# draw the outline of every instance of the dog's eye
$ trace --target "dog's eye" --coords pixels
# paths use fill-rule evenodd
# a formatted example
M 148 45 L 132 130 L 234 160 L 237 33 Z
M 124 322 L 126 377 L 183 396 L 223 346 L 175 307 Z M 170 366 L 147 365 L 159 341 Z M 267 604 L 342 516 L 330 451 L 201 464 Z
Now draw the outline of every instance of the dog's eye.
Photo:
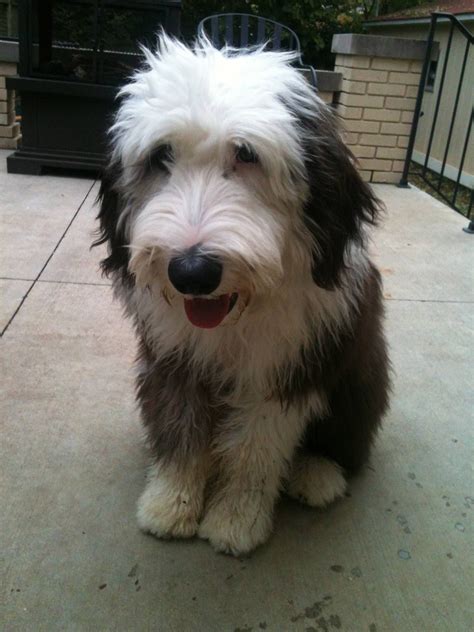
M 256 153 L 250 146 L 246 145 L 240 145 L 236 150 L 236 158 L 237 162 L 244 163 L 252 163 L 254 164 L 258 162 L 258 157 Z
M 149 155 L 147 161 L 146 165 L 148 170 L 151 171 L 158 170 L 162 171 L 169 172 L 169 165 L 173 160 L 173 151 L 171 145 L 167 144 L 163 144 L 154 149 Z

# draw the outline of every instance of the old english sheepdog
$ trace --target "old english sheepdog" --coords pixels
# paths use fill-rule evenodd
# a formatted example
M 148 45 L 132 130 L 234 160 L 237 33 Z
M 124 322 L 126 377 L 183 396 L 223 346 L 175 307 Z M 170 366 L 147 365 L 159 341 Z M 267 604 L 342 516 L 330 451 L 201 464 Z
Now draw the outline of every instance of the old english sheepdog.
M 292 53 L 214 48 L 202 39 L 191 49 L 162 35 L 156 52 L 145 51 L 145 65 L 120 92 L 121 102 L 111 132 L 111 155 L 100 188 L 100 235 L 96 243 L 107 243 L 109 255 L 101 262 L 135 327 L 139 340 L 137 394 L 153 457 L 147 484 L 138 504 L 138 523 L 143 530 L 162 538 L 198 536 L 209 541 L 216 550 L 241 556 L 267 540 L 272 529 L 272 515 L 280 491 L 313 507 L 323 507 L 344 494 L 347 478 L 365 462 L 382 416 L 387 409 L 389 385 L 380 276 L 366 253 L 366 228 L 375 222 L 381 204 L 358 174 L 352 155 L 342 140 L 335 115 L 292 64 Z

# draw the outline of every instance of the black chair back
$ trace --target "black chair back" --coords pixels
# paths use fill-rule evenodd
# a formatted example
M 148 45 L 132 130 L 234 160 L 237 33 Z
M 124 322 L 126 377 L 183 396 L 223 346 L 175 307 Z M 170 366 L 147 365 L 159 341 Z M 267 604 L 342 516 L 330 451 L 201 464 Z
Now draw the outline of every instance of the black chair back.
M 301 48 L 298 36 L 289 28 L 275 21 L 250 14 L 237 13 L 215 14 L 205 18 L 198 24 L 198 34 L 206 36 L 217 49 L 227 45 L 232 47 L 241 48 L 268 43 L 269 48 L 276 50 L 289 50 L 301 53 Z
M 295 32 L 288 27 L 273 20 L 250 14 L 236 13 L 227 13 L 209 16 L 203 19 L 198 26 L 198 36 L 208 38 L 215 47 L 219 49 L 225 46 L 244 48 L 266 44 L 268 49 L 294 51 L 298 55 L 296 63 L 300 68 L 309 72 L 311 82 L 317 90 L 317 77 L 315 69 L 311 66 L 304 65 L 302 61 L 300 41 Z

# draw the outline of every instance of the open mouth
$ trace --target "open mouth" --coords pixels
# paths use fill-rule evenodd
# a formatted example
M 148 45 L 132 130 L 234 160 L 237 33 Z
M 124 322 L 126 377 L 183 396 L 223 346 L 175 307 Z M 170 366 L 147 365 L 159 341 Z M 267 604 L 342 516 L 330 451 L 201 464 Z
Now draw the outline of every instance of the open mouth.
M 231 294 L 224 294 L 216 298 L 209 299 L 203 298 L 184 299 L 185 312 L 188 319 L 193 325 L 200 328 L 209 329 L 216 327 L 220 324 L 236 304 L 238 297 L 236 292 Z

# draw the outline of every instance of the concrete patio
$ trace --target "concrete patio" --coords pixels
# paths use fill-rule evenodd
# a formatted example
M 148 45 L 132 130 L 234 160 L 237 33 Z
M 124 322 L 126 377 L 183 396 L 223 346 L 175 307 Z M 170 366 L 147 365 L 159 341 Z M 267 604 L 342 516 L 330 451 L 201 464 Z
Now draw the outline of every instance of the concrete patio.
M 89 252 L 97 187 L 92 180 L 62 177 L 6 175 L 4 151 L 0 155 L 0 260 L 2 389 L 0 462 L 2 575 L 0 628 L 6 632 L 45 631 L 274 632 L 407 632 L 468 631 L 474 627 L 471 590 L 474 579 L 472 559 L 474 494 L 472 469 L 473 439 L 473 293 L 472 280 L 474 238 L 461 231 L 467 221 L 423 192 L 379 184 L 376 190 L 388 206 L 386 221 L 374 238 L 373 253 L 383 272 L 387 302 L 387 328 L 396 375 L 392 407 L 366 472 L 351 484 L 350 495 L 325 511 L 312 511 L 284 499 L 277 508 L 275 536 L 249 559 L 238 560 L 216 554 L 202 541 L 162 542 L 140 533 L 135 522 L 135 504 L 144 482 L 147 459 L 134 402 L 131 367 L 134 351 L 133 336 L 97 267 L 101 252 Z

